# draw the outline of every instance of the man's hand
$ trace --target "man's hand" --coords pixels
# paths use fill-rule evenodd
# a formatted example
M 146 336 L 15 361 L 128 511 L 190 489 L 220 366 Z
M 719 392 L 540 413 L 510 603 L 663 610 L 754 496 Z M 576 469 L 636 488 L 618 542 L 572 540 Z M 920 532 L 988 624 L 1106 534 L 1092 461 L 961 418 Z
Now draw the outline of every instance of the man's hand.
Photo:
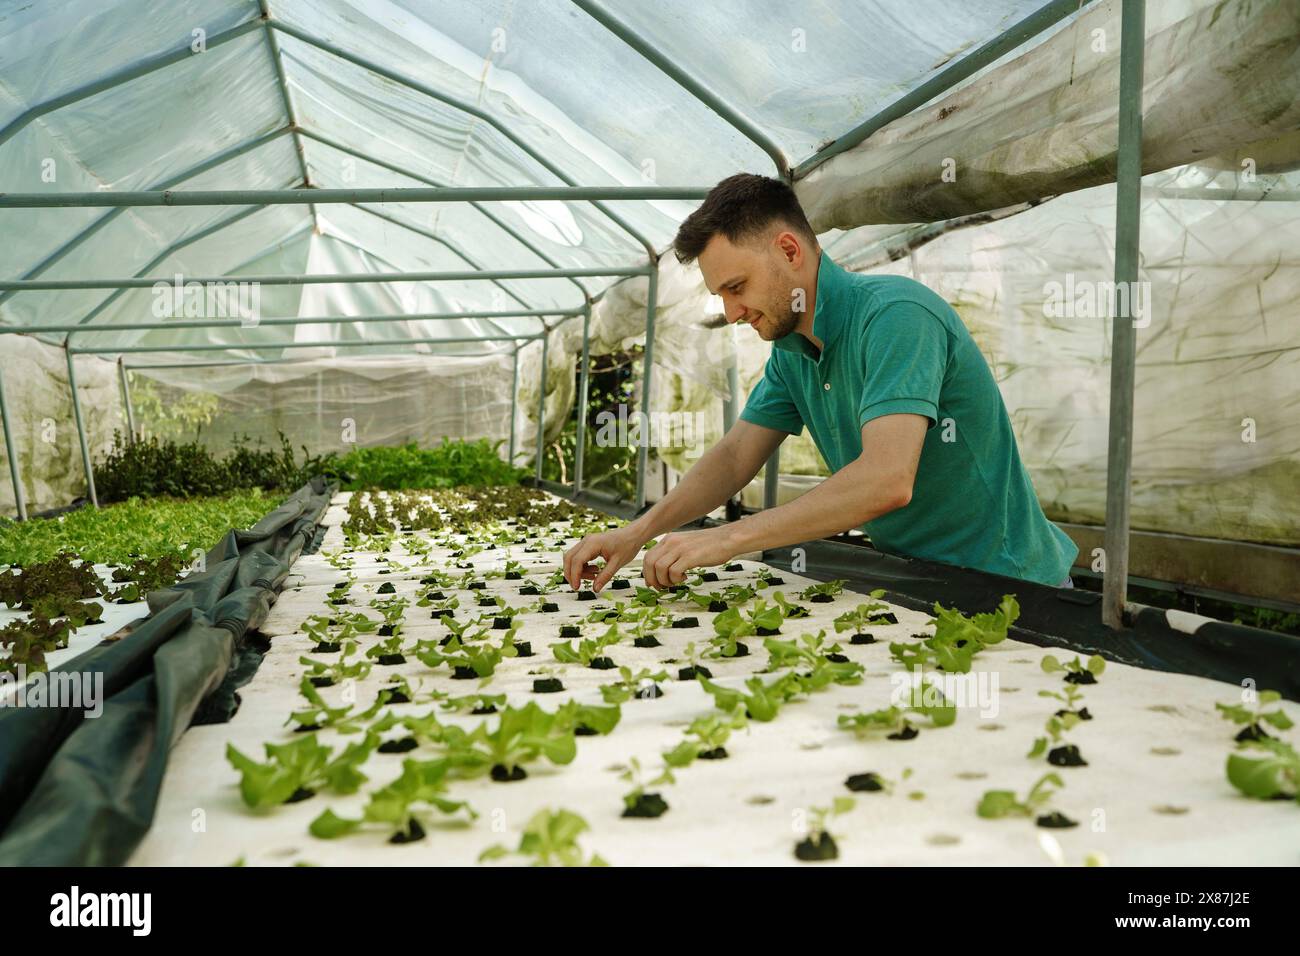
M 646 554 L 643 560 L 643 572 L 646 583 L 649 587 L 661 590 L 683 582 L 689 569 L 724 564 L 742 550 L 733 543 L 729 526 L 694 531 L 670 533 L 662 537 Z
M 565 552 L 563 562 L 565 579 L 574 590 L 578 590 L 583 579 L 594 578 L 592 589 L 598 593 L 622 566 L 637 555 L 644 541 L 630 526 L 586 536 Z M 591 563 L 597 556 L 604 559 L 604 565 L 600 568 Z

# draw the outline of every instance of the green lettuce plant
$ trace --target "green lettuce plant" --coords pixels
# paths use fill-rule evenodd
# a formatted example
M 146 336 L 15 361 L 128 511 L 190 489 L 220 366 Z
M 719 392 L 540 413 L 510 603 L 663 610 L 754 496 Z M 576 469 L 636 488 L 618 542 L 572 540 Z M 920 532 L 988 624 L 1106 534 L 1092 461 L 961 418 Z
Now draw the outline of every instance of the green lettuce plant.
M 577 814 L 563 809 L 556 811 L 544 809 L 537 812 L 526 825 L 515 853 L 532 859 L 534 866 L 608 866 L 596 853 L 584 861 L 584 852 L 576 841 L 589 827 L 585 820 Z M 483 851 L 479 858 L 480 862 L 500 859 L 512 852 L 498 843 Z
M 354 794 L 367 779 L 360 769 L 372 752 L 375 742 L 369 738 L 349 745 L 336 757 L 331 748 L 318 742 L 314 733 L 287 744 L 264 743 L 267 760 L 260 763 L 244 755 L 232 744 L 228 744 L 226 752 L 227 759 L 241 775 L 240 790 L 244 803 L 251 808 L 260 809 L 308 798 L 323 788 L 337 794 Z

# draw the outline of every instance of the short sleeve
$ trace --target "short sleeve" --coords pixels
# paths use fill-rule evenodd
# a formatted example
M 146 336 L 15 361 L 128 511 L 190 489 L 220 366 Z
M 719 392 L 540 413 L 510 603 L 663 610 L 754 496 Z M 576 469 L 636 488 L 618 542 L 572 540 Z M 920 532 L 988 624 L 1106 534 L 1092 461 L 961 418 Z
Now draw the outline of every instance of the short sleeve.
M 803 431 L 804 424 L 791 395 L 785 384 L 776 361 L 776 355 L 772 354 L 766 364 L 763 376 L 751 391 L 740 418 L 755 424 L 794 435 L 798 435 Z
M 909 413 L 925 416 L 932 428 L 938 420 L 938 403 L 949 355 L 948 333 L 942 321 L 927 309 L 914 303 L 902 302 L 891 305 L 872 320 L 865 333 L 865 368 L 864 385 L 858 408 L 859 428 L 873 419 L 892 414 Z

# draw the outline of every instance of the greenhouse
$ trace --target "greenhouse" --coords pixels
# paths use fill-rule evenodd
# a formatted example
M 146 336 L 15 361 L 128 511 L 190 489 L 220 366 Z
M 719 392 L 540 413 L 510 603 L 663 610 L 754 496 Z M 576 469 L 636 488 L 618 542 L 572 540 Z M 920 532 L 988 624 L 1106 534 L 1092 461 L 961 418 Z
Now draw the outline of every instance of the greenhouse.
M 1268 867 L 1300 864 L 1300 161 L 1300 1 L 1282 0 L 736 0 L 650 4 L 615 0 L 0 0 L 0 820 L 0 865 L 64 867 L 515 866 L 765 866 Z

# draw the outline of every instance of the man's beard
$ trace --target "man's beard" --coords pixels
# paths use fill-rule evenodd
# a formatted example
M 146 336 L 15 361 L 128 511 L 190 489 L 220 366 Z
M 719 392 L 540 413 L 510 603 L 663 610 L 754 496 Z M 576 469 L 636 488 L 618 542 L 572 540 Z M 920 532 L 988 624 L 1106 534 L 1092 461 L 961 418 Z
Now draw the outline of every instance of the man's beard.
M 798 317 L 792 308 L 784 303 L 781 303 L 782 313 L 773 310 L 765 311 L 763 317 L 763 328 L 759 334 L 766 341 L 773 341 L 784 337 L 794 331 L 798 324 Z

